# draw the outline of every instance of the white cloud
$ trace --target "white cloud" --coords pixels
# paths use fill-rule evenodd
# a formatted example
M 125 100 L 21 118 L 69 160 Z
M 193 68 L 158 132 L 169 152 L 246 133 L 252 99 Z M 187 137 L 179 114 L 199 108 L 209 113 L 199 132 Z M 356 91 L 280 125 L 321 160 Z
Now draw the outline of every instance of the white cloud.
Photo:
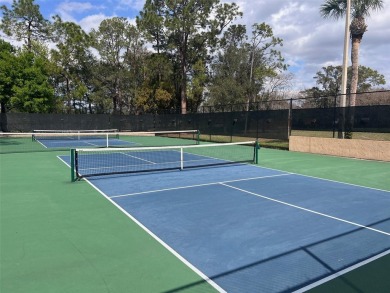
M 245 16 L 237 22 L 246 24 L 249 29 L 253 23 L 265 22 L 273 28 L 274 35 L 283 39 L 284 46 L 280 50 L 290 65 L 290 70 L 294 72 L 299 84 L 307 88 L 316 85 L 313 77 L 323 66 L 334 65 L 341 65 L 342 61 L 344 33 L 344 20 L 325 19 L 320 16 L 319 9 L 324 0 L 275 0 L 271 1 L 263 0 L 240 0 L 239 4 Z M 371 12 L 371 16 L 367 18 L 368 30 L 363 37 L 360 53 L 360 64 L 373 68 L 385 76 L 389 88 L 390 82 L 390 56 L 387 52 L 390 48 L 389 38 L 390 32 L 390 4 L 388 0 L 383 10 Z M 234 2 L 234 0 L 226 0 L 223 2 Z
M 110 18 L 110 16 L 105 15 L 101 13 L 99 14 L 91 15 L 86 17 L 79 21 L 79 25 L 87 32 L 89 32 L 93 29 L 97 29 L 102 21 L 105 19 Z
M 56 13 L 65 21 L 73 22 L 77 22 L 75 14 L 76 15 L 85 15 L 88 11 L 92 11 L 101 10 L 107 8 L 103 5 L 93 5 L 92 3 L 88 2 L 87 2 L 66 1 L 58 4 L 55 10 Z
M 344 32 L 344 20 L 335 21 L 331 19 L 324 19 L 320 16 L 319 9 L 324 0 L 220 0 L 224 3 L 236 3 L 244 14 L 242 18 L 235 22 L 247 25 L 248 32 L 254 23 L 268 23 L 273 29 L 274 35 L 283 39 L 284 46 L 279 48 L 289 65 L 291 70 L 296 76 L 298 86 L 310 87 L 315 85 L 314 75 L 322 66 L 333 65 L 340 65 L 342 61 Z M 76 22 L 81 25 L 84 30 L 88 32 L 93 28 L 97 28 L 102 20 L 115 16 L 127 17 L 130 23 L 135 23 L 134 18 L 143 7 L 145 0 L 69 0 L 57 4 L 52 0 L 35 0 L 46 3 L 42 7 L 54 6 L 51 12 L 59 14 L 63 20 Z M 380 11 L 374 11 L 367 20 L 368 30 L 363 37 L 360 53 L 360 64 L 374 69 L 384 75 L 389 88 L 390 82 L 390 56 L 388 52 L 390 48 L 388 37 L 390 33 L 390 2 L 385 0 L 385 7 Z M 12 4 L 12 0 L 0 0 L 0 3 Z
M 102 5 L 97 6 L 92 4 L 89 2 L 79 2 L 65 1 L 67 2 L 63 2 L 58 5 L 56 10 L 59 11 L 64 12 L 62 11 L 69 12 L 78 13 L 82 13 L 89 10 L 103 9 L 106 7 Z
M 134 10 L 138 11 L 142 10 L 145 2 L 145 0 L 119 0 L 119 2 L 115 9 L 118 10 Z

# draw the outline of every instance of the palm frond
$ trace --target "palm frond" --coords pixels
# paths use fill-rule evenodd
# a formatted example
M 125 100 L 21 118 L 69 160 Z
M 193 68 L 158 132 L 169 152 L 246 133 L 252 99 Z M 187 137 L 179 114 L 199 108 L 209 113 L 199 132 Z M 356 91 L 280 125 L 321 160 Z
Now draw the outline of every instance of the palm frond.
M 320 13 L 322 17 L 327 18 L 333 18 L 338 19 L 343 17 L 346 11 L 347 5 L 347 0 L 326 0 L 324 4 L 321 5 L 320 9 Z
M 352 16 L 356 18 L 361 17 L 369 17 L 372 10 L 373 11 L 377 11 L 383 8 L 384 6 L 383 0 L 355 0 L 351 3 L 353 3 L 352 10 Z

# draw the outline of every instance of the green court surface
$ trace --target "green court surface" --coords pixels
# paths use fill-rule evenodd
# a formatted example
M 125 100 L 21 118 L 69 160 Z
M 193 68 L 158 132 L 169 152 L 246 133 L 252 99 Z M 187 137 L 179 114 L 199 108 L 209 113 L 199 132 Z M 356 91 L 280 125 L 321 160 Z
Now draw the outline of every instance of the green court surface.
M 196 292 L 208 292 L 213 290 L 186 266 L 85 182 L 71 183 L 69 179 L 69 168 L 59 160 L 54 152 L 41 153 L 1 154 L 1 269 L 0 292 L 143 292 L 157 292 L 172 291 L 187 287 Z
M 56 156 L 67 152 L 31 152 L 31 153 L 0 154 L 0 292 L 166 292 L 215 292 L 211 286 L 102 196 L 85 181 L 70 183 L 70 170 Z M 349 159 L 266 149 L 260 149 L 260 165 L 265 167 L 390 191 L 390 163 Z M 312 292 L 390 292 L 390 280 L 387 275 L 390 270 L 390 256 L 383 257 L 313 289 Z

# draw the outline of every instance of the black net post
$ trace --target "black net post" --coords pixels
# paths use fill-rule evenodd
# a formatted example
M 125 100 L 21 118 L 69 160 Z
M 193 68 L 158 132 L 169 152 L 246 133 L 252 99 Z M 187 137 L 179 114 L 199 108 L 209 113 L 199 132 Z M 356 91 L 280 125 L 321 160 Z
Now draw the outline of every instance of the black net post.
M 212 121 L 209 117 L 207 124 L 208 122 L 209 137 L 209 141 L 211 141 L 212 131 Z
M 70 152 L 71 168 L 70 167 L 71 171 L 71 182 L 74 182 L 76 180 L 75 169 L 75 149 L 71 149 Z
M 255 143 L 254 152 L 255 152 L 254 156 L 255 160 L 255 164 L 258 164 L 259 160 L 259 156 L 260 144 L 258 140 L 258 138 Z

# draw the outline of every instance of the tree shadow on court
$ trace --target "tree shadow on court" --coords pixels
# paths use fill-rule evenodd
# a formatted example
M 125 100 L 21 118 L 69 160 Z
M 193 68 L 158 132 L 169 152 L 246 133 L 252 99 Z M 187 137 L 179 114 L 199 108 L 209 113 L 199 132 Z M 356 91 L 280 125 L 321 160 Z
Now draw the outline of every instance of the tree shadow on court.
M 356 234 L 371 231 L 364 227 L 371 227 L 390 222 L 389 218 L 362 227 L 319 241 L 314 242 L 308 245 L 284 252 L 284 253 L 260 260 L 220 274 L 208 277 L 217 284 L 227 278 L 233 279 L 236 286 L 242 290 L 248 292 L 245 288 L 245 281 L 251 282 L 246 275 L 261 278 L 260 273 L 257 277 L 251 271 L 252 269 L 255 273 L 268 272 L 267 275 L 273 275 L 272 280 L 268 279 L 269 284 L 265 284 L 255 280 L 260 284 L 262 288 L 258 288 L 257 292 L 291 292 L 303 288 L 326 278 L 333 279 L 332 276 L 336 277 L 353 292 L 363 292 L 356 283 L 345 277 L 344 273 L 339 273 L 342 271 L 355 269 L 360 266 L 359 264 L 390 249 L 390 242 L 382 247 L 370 251 L 370 245 L 377 241 L 368 238 L 362 239 L 361 235 Z M 298 276 L 305 272 L 318 271 L 318 267 L 322 267 L 323 271 L 327 271 L 316 275 L 315 277 L 308 278 L 304 281 L 299 281 L 293 285 L 287 285 L 282 282 L 291 276 Z M 199 281 L 164 292 L 169 293 L 180 292 L 191 289 L 196 290 L 196 286 L 203 285 L 207 281 Z M 337 254 L 335 250 L 340 245 L 344 245 L 350 259 L 342 264 L 337 263 L 346 255 Z M 305 255 L 310 261 L 305 263 L 291 262 L 296 259 L 296 255 Z M 383 281 L 385 286 L 390 286 L 388 278 Z M 374 234 L 379 232 L 372 231 Z

